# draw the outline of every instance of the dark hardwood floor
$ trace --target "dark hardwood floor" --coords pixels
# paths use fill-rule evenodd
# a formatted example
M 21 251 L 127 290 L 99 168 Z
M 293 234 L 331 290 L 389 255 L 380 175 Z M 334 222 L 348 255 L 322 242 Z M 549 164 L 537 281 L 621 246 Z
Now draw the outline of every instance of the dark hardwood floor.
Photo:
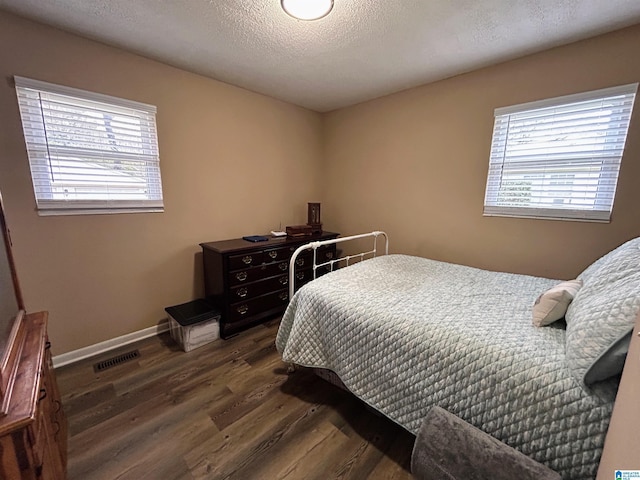
M 354 397 L 319 378 L 307 370 L 298 370 L 289 376 L 274 346 L 277 322 L 253 328 L 229 340 L 219 340 L 188 353 L 183 352 L 166 334 L 55 370 L 69 422 L 69 480 L 110 479 L 367 479 L 410 479 L 409 463 L 414 437 L 391 421 L 373 413 Z M 93 363 L 133 349 L 139 349 L 140 358 L 95 374 Z

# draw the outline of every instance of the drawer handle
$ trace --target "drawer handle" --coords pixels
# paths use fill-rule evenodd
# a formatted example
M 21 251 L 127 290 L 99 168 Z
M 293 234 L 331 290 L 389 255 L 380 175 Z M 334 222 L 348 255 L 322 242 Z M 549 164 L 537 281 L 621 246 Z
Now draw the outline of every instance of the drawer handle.
M 246 280 L 248 275 L 247 274 L 246 272 L 240 272 L 236 274 L 236 279 L 239 281 L 244 281 Z
M 287 263 L 285 262 L 279 264 L 279 269 L 282 271 L 286 271 L 288 267 Z
M 333 252 L 326 252 L 326 254 L 325 254 L 327 259 L 333 259 Z
M 40 391 L 40 395 L 38 401 L 41 401 L 45 399 L 47 395 L 46 389 L 45 388 L 41 388 Z
M 297 266 L 303 266 L 304 264 L 304 258 L 297 258 L 295 262 Z
M 62 405 L 60 401 L 58 400 L 54 400 L 54 401 L 56 405 L 56 409 L 54 413 L 57 413 L 61 411 L 62 407 Z
M 296 278 L 297 280 L 301 280 L 304 279 L 305 274 L 303 273 L 305 272 L 297 272 L 296 274 Z
M 287 300 L 288 296 L 289 295 L 285 292 L 280 292 L 279 297 L 280 299 L 284 301 Z
M 242 315 L 244 315 L 248 312 L 249 308 L 247 305 L 242 305 L 238 307 L 237 308 L 237 312 Z
M 252 256 L 248 255 L 242 258 L 242 262 L 247 265 L 251 264 L 253 259 Z
M 238 296 L 242 298 L 246 297 L 248 292 L 247 288 L 242 287 L 241 289 L 236 290 L 237 297 Z
M 288 283 L 288 278 L 286 277 L 280 277 L 279 279 L 279 283 L 282 285 L 287 285 Z
M 268 254 L 270 258 L 275 259 L 278 255 L 277 251 L 270 251 L 269 254 Z
M 45 346 L 45 350 L 49 350 L 51 347 L 51 343 L 50 341 L 46 341 Z

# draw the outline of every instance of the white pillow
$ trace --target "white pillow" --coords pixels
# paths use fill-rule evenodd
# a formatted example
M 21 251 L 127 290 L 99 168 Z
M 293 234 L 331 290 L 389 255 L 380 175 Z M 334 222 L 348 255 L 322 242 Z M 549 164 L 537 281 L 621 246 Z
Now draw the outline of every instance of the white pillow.
M 582 280 L 570 280 L 559 284 L 549 289 L 539 296 L 534 305 L 533 310 L 533 324 L 538 327 L 546 326 L 564 317 L 567 311 L 569 305 L 583 284 Z

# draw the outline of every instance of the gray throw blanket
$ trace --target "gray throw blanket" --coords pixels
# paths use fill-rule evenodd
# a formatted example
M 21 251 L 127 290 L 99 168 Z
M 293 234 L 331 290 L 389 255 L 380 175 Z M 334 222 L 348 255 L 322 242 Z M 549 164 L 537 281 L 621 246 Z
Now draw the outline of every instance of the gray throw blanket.
M 504 444 L 439 407 L 433 407 L 426 417 L 418 433 L 411 458 L 411 472 L 417 480 L 483 480 L 487 479 L 498 480 L 560 480 L 560 475 L 510 447 Z

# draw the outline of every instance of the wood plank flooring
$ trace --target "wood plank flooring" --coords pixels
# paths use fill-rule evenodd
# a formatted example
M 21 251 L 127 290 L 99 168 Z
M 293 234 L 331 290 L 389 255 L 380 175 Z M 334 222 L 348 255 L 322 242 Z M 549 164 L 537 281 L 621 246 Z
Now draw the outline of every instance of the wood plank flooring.
M 274 344 L 278 323 L 274 321 L 247 331 L 229 340 L 219 340 L 188 353 L 183 352 L 166 334 L 55 370 L 69 424 L 69 480 L 114 479 L 243 479 L 410 479 L 409 464 L 414 437 L 391 421 L 369 411 L 361 401 L 303 369 L 288 375 Z M 140 351 L 140 358 L 95 374 L 93 363 L 136 348 Z

